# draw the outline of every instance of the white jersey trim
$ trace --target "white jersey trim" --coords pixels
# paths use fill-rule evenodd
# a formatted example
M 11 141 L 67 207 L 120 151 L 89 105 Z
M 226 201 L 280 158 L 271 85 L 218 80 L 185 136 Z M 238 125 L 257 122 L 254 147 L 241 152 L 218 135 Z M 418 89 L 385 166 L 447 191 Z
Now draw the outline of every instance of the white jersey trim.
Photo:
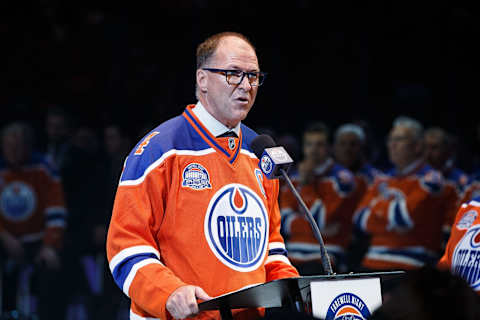
M 197 151 L 189 150 L 178 150 L 174 149 L 170 150 L 162 155 L 162 156 L 147 167 L 142 176 L 134 180 L 127 180 L 119 182 L 119 186 L 127 186 L 138 185 L 142 183 L 145 179 L 147 175 L 169 157 L 173 155 L 201 156 L 216 152 L 214 148 L 210 148 L 202 150 Z
M 285 263 L 289 265 L 291 265 L 291 263 L 287 257 L 283 255 L 277 254 L 273 255 L 271 255 L 267 257 L 265 264 L 265 265 L 275 261 L 279 261 Z
M 480 207 L 480 202 L 473 200 L 469 202 L 468 205 L 477 206 L 475 207 Z
M 38 233 L 29 234 L 22 236 L 21 236 L 19 240 L 23 243 L 28 243 L 37 241 L 41 240 L 44 235 L 44 232 L 40 232 Z
M 300 261 L 308 261 L 320 259 L 322 258 L 321 253 L 309 253 L 289 252 L 289 254 L 290 258 Z
M 257 159 L 258 159 L 257 156 L 253 153 L 245 149 L 241 149 L 240 152 L 241 153 L 250 157 L 250 158 Z
M 62 206 L 51 206 L 53 207 L 48 207 L 45 211 L 46 215 L 57 214 L 61 214 L 66 215 L 67 213 L 66 208 Z
M 160 318 L 143 317 L 134 313 L 130 308 L 130 320 L 160 320 Z
M 395 262 L 404 264 L 417 267 L 421 267 L 425 264 L 424 263 L 418 260 L 409 257 L 394 255 L 395 254 L 374 253 L 368 253 L 366 256 L 368 259 L 386 261 L 391 262 Z
M 133 255 L 137 254 L 146 253 L 152 253 L 156 255 L 158 259 L 160 259 L 160 255 L 158 251 L 159 250 L 157 250 L 151 246 L 145 245 L 143 245 L 139 246 L 135 246 L 124 249 L 118 253 L 110 260 L 109 267 L 112 274 L 116 266 L 126 258 Z
M 287 245 L 287 249 L 290 253 L 291 250 L 292 252 L 295 251 L 299 250 L 304 251 L 310 251 L 319 252 L 320 248 L 320 245 L 318 244 L 307 243 L 299 242 L 289 242 Z
M 268 250 L 277 249 L 285 249 L 285 247 L 284 243 L 280 242 L 270 242 L 268 245 Z

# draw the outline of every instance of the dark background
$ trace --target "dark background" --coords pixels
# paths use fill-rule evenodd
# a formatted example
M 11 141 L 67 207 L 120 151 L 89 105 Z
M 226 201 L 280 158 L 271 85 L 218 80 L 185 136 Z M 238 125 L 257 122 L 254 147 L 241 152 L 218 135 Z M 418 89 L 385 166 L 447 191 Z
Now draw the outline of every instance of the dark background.
M 78 124 L 87 124 L 99 130 L 107 123 L 117 122 L 127 127 L 129 133 L 135 141 L 144 131 L 183 111 L 186 104 L 194 103 L 195 48 L 205 37 L 220 31 L 238 31 L 248 36 L 256 47 L 262 69 L 270 74 L 260 90 L 255 105 L 245 123 L 253 128 L 271 127 L 279 134 L 288 132 L 298 136 L 309 121 L 322 120 L 333 129 L 345 122 L 363 120 L 368 122 L 377 141 L 381 146 L 394 118 L 400 114 L 418 118 L 426 127 L 436 125 L 444 127 L 459 138 L 459 162 L 467 171 L 472 168 L 471 157 L 479 147 L 476 135 L 478 100 L 478 70 L 479 12 L 467 1 L 446 2 L 396 1 L 296 1 L 287 3 L 251 1 L 161 1 L 156 5 L 107 3 L 88 1 L 45 1 L 20 2 L 1 9 L 5 18 L 0 19 L 1 45 L 6 64 L 1 78 L 0 105 L 2 110 L 1 125 L 19 119 L 30 121 L 40 133 L 43 128 L 43 118 L 48 107 L 55 105 L 68 109 Z

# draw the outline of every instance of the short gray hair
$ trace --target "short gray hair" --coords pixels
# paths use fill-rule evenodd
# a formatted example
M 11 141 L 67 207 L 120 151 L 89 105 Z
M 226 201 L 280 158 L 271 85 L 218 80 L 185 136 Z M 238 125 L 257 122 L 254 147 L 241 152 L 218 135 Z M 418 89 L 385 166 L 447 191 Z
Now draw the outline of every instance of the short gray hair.
M 356 135 L 361 141 L 361 142 L 365 142 L 365 135 L 364 131 L 362 127 L 358 125 L 350 123 L 349 123 L 341 125 L 339 128 L 338 127 L 335 133 L 335 139 L 336 141 L 339 137 L 339 136 L 345 133 L 352 133 Z
M 393 122 L 393 127 L 401 126 L 403 127 L 411 128 L 414 135 L 414 138 L 418 140 L 423 138 L 423 125 L 417 120 L 410 117 L 404 116 L 398 116 Z

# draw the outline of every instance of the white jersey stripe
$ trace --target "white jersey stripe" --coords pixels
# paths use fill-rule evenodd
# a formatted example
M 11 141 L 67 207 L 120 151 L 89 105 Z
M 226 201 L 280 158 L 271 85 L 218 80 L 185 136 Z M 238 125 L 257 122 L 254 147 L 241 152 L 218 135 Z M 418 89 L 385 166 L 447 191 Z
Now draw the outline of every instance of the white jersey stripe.
M 151 246 L 145 245 L 141 245 L 143 246 L 135 246 L 124 249 L 118 253 L 110 260 L 109 267 L 112 274 L 116 266 L 126 258 L 133 255 L 144 253 L 152 253 L 156 255 L 158 259 L 160 259 L 160 255 L 158 251 L 159 250 L 157 250 Z
M 170 150 L 162 155 L 162 156 L 147 167 L 142 176 L 134 180 L 130 180 L 120 181 L 120 186 L 127 186 L 138 185 L 142 183 L 145 179 L 147 175 L 169 157 L 173 155 L 201 156 L 216 152 L 214 148 L 210 148 L 202 150 L 197 151 L 189 150 L 178 150 L 174 149 Z

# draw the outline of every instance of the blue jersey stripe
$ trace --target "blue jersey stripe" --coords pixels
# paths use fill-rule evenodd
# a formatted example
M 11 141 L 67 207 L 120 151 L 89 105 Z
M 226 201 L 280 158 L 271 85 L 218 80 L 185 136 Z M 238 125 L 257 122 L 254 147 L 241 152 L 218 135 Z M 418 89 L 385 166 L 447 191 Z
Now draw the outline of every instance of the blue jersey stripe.
M 149 258 L 153 258 L 158 260 L 157 256 L 153 253 L 142 253 L 127 257 L 116 266 L 112 273 L 114 279 L 117 285 L 123 290 L 123 285 L 131 270 L 134 265 L 141 261 Z
M 271 255 L 282 255 L 287 256 L 287 250 L 283 248 L 276 248 L 274 249 L 270 249 L 268 253 L 269 257 Z

